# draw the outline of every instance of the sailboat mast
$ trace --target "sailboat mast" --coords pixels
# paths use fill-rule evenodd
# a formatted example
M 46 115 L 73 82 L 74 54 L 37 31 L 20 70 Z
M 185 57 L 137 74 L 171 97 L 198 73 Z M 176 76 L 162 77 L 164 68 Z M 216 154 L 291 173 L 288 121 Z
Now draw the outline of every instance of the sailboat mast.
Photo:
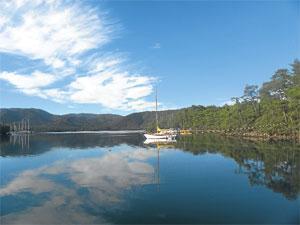
M 157 105 L 157 86 L 156 89 L 156 93 L 155 98 L 156 106 L 155 110 L 156 108 L 156 132 L 158 132 L 158 118 Z

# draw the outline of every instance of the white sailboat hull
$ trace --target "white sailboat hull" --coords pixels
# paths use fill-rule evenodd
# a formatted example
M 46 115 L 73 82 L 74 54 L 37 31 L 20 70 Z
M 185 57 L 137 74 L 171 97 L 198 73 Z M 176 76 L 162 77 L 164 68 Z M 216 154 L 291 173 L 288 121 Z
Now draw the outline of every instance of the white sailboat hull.
M 143 135 L 147 138 L 145 139 L 159 139 L 166 140 L 173 139 L 177 136 L 173 134 L 145 134 Z

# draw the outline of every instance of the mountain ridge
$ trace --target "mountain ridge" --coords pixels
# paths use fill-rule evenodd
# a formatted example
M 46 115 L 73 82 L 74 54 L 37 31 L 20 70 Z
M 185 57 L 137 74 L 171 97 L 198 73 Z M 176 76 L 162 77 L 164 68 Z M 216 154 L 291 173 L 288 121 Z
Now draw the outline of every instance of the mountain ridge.
M 126 116 L 114 114 L 106 114 L 84 113 L 71 113 L 59 115 L 53 114 L 41 109 L 35 108 L 0 108 L 0 123 L 10 124 L 14 122 L 17 123 L 22 121 L 22 119 L 29 119 L 32 130 L 37 131 L 83 131 L 88 130 L 92 131 L 101 130 L 124 130 L 145 129 L 150 126 L 152 126 L 155 118 L 155 111 L 148 111 L 128 114 Z M 158 112 L 161 117 L 165 117 L 170 112 L 177 112 L 177 110 L 168 110 L 164 111 L 160 111 Z

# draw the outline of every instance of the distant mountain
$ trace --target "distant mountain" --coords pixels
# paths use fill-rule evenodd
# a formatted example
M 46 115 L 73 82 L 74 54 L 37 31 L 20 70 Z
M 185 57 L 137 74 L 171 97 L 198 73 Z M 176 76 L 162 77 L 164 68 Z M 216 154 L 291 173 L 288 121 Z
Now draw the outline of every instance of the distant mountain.
M 7 124 L 15 122 L 19 122 L 23 119 L 29 119 L 30 123 L 31 129 L 35 131 L 75 131 L 92 130 L 90 131 L 99 130 L 123 130 L 144 129 L 153 127 L 155 119 L 155 112 L 146 112 L 134 113 L 126 116 L 122 116 L 113 114 L 89 114 L 85 113 L 75 114 L 55 115 L 40 109 L 31 108 L 27 109 L 19 108 L 2 108 L 0 111 L 0 122 Z M 168 122 L 177 111 L 175 110 L 169 110 L 165 111 L 159 111 L 159 117 L 162 125 L 171 127 Z

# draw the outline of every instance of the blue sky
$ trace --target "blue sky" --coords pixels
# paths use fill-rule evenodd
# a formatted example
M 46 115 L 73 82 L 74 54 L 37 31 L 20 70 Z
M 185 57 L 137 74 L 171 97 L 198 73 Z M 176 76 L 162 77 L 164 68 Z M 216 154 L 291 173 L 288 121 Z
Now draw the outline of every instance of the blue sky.
M 0 2 L 0 54 L 1 66 L 0 75 L 1 107 L 35 107 L 59 114 L 74 112 L 111 113 L 127 114 L 131 112 L 153 109 L 154 88 L 157 84 L 161 109 L 183 107 L 193 105 L 221 105 L 229 101 L 232 96 L 241 96 L 246 84 L 261 84 L 269 79 L 277 68 L 287 68 L 295 58 L 300 58 L 300 16 L 299 1 L 154 1 L 86 1 L 78 2 L 53 0 L 27 1 L 16 1 Z

